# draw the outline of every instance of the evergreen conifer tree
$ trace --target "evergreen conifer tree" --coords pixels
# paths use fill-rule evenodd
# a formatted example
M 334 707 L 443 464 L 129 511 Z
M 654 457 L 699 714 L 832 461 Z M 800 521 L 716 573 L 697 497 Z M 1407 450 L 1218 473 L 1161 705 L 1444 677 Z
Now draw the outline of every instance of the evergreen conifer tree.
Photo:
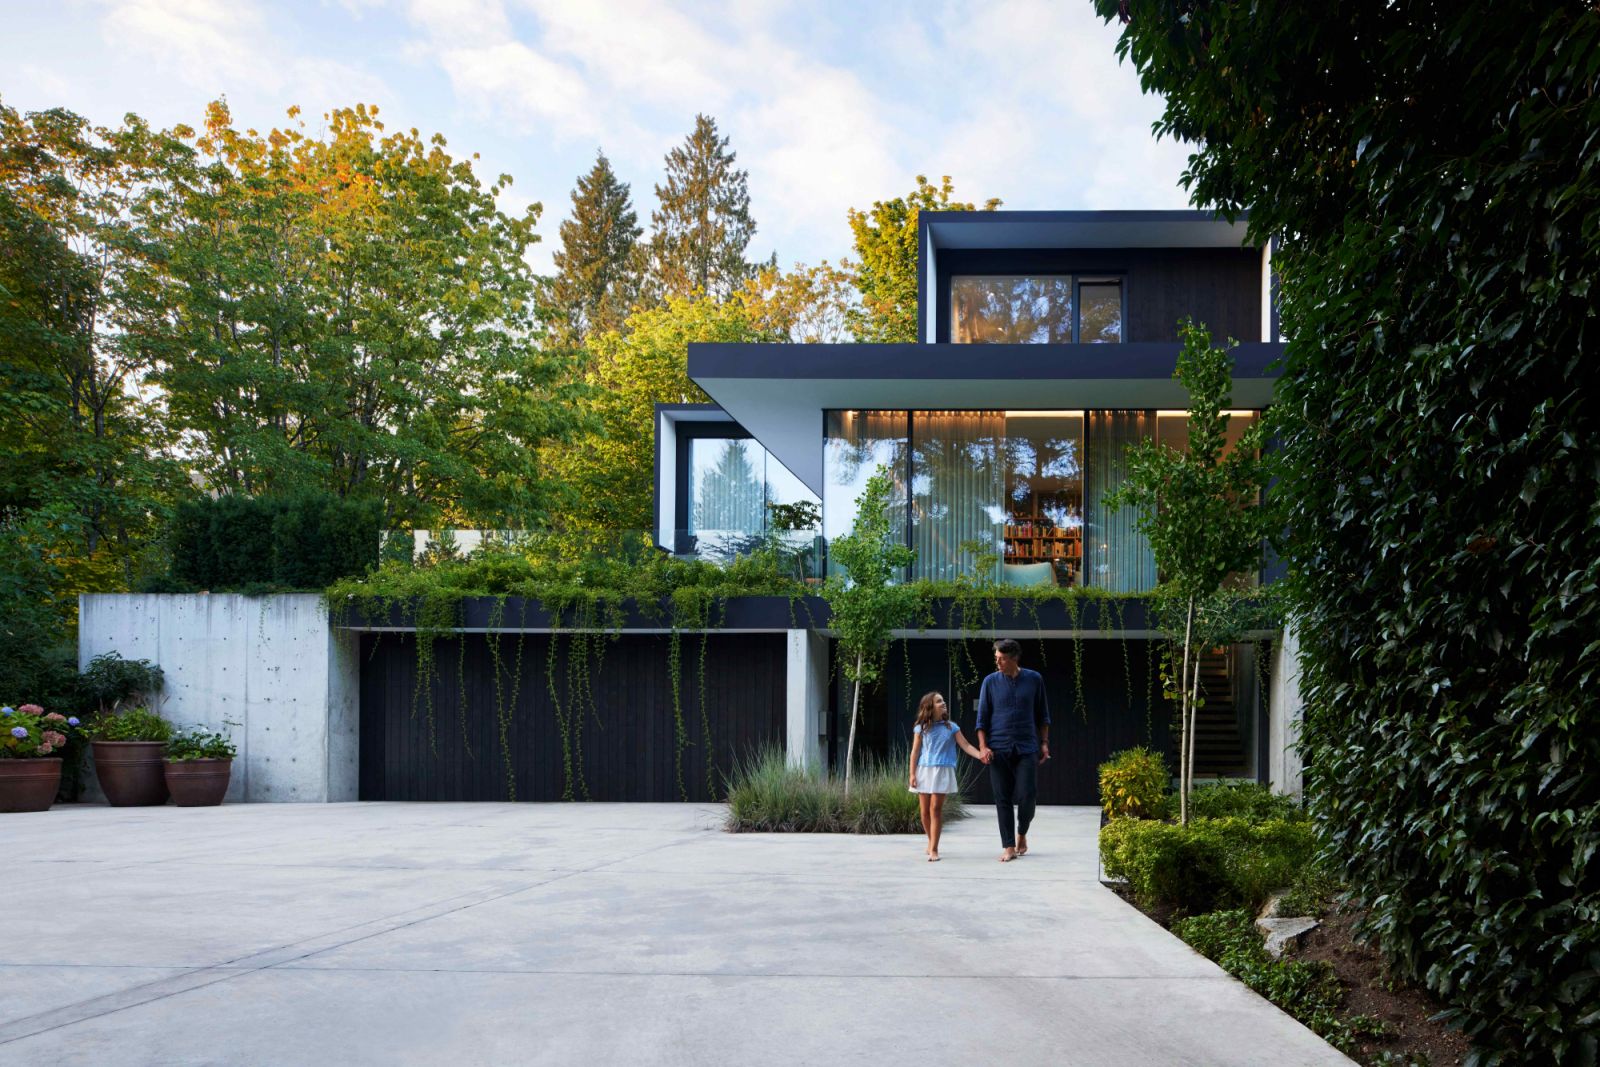
M 621 327 L 637 290 L 635 249 L 642 231 L 630 201 L 630 187 L 617 177 L 603 152 L 599 152 L 591 172 L 579 178 L 572 194 L 572 215 L 559 226 L 562 248 L 553 258 L 557 271 L 550 284 L 550 300 L 556 315 L 556 328 L 570 340 Z
M 728 150 L 728 138 L 719 136 L 714 119 L 697 114 L 695 129 L 683 144 L 666 155 L 666 184 L 655 186 L 660 208 L 652 213 L 651 249 L 654 287 L 661 297 L 691 295 L 698 290 L 718 299 L 726 298 L 756 271 L 746 260 L 744 255 L 757 227 L 749 212 L 747 172 L 735 169 L 736 153 Z

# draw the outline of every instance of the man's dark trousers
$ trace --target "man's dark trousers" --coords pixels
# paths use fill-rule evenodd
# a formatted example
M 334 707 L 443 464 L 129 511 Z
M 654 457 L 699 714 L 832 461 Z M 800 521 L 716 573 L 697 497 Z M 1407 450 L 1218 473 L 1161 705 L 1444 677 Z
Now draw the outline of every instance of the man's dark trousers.
M 1017 834 L 1025 836 L 1036 810 L 1038 753 L 994 752 L 989 769 L 992 790 L 996 807 L 1002 845 L 1006 848 L 1015 848 Z

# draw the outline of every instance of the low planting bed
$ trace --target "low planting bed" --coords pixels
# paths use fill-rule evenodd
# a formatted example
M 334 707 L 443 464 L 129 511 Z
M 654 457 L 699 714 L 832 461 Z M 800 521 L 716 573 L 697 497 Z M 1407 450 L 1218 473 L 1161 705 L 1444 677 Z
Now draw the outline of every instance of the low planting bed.
M 868 760 L 859 762 L 846 798 L 843 779 L 789 765 L 783 750 L 769 749 L 739 764 L 729 785 L 727 827 L 730 832 L 788 832 L 890 834 L 922 833 L 917 795 L 908 790 L 904 762 L 886 764 Z M 967 816 L 960 794 L 951 794 L 945 803 L 943 818 L 947 824 Z
M 1175 798 L 1165 796 L 1166 775 L 1157 755 L 1140 750 L 1119 754 L 1101 768 L 1102 800 L 1108 819 L 1099 836 L 1102 864 L 1112 889 L 1232 975 L 1362 1064 L 1441 1066 L 1462 1063 L 1472 1050 L 1467 1038 L 1432 1018 L 1444 1009 L 1424 991 L 1404 985 L 1390 975 L 1380 955 L 1359 939 L 1362 915 L 1340 903 L 1343 887 L 1317 864 L 1318 841 L 1311 820 L 1296 803 L 1254 783 L 1223 783 L 1197 788 L 1190 797 L 1190 825 L 1178 824 Z M 1265 912 L 1277 917 L 1310 916 L 1320 923 L 1277 957 L 1268 953 L 1256 916 Z

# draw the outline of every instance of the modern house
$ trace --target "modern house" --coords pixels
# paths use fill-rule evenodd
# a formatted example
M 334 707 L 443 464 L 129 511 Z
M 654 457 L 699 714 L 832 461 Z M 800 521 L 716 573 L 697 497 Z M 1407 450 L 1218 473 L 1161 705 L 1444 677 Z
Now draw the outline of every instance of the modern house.
M 919 232 L 918 341 L 914 344 L 691 344 L 687 371 L 714 403 L 657 408 L 657 541 L 667 551 L 724 558 L 764 531 L 769 503 L 811 502 L 821 508 L 822 569 L 827 542 L 850 529 L 866 479 L 882 465 L 894 476 L 891 512 L 917 556 L 908 579 L 955 580 L 985 563 L 1001 585 L 1048 585 L 1138 594 L 1156 585 L 1155 561 L 1129 510 L 1113 513 L 1104 502 L 1124 477 L 1126 446 L 1147 437 L 1186 448 L 1186 391 L 1173 379 L 1180 319 L 1205 322 L 1217 341 L 1236 339 L 1231 439 L 1235 439 L 1272 399 L 1273 365 L 1281 353 L 1272 300 L 1271 248 L 1248 242 L 1245 224 L 1191 211 L 923 213 Z M 1010 635 L 1040 641 L 1027 655 L 1045 670 L 1058 723 L 1059 751 L 1077 751 L 1076 766 L 1058 778 L 1057 799 L 1093 799 L 1087 771 L 1114 748 L 1146 740 L 1165 744 L 1166 712 L 1155 689 L 1151 637 L 1140 612 L 1086 627 L 1044 619 Z M 1199 735 L 1201 773 L 1269 778 L 1270 705 L 1262 683 L 1271 675 L 1253 643 L 1208 657 L 1208 699 Z M 922 689 L 944 689 L 960 717 L 970 718 L 975 676 L 987 668 L 986 647 L 950 649 L 973 634 L 947 624 L 911 632 L 867 728 L 870 746 L 886 753 L 898 742 Z M 837 759 L 838 697 L 821 723 L 819 745 Z
M 1235 338 L 1235 434 L 1271 400 L 1279 344 L 1271 300 L 1271 249 L 1248 244 L 1244 226 L 1193 212 L 924 213 L 920 225 L 919 341 L 907 344 L 691 345 L 687 371 L 714 403 L 657 409 L 656 542 L 667 552 L 726 558 L 765 534 L 769 502 L 817 505 L 822 520 L 805 567 L 820 577 L 830 541 L 851 528 L 864 482 L 882 465 L 893 474 L 892 516 L 916 557 L 907 578 L 954 582 L 992 567 L 980 596 L 930 597 L 928 615 L 897 636 L 882 684 L 864 700 L 861 746 L 882 757 L 904 750 L 916 697 L 938 688 L 967 727 L 996 632 L 1022 640 L 1025 663 L 1042 671 L 1054 715 L 1053 760 L 1038 778 L 1044 803 L 1095 803 L 1097 764 L 1113 751 L 1141 743 L 1173 749 L 1156 639 L 1139 596 L 1156 584 L 1154 561 L 1129 512 L 1110 512 L 1105 497 L 1124 478 L 1126 445 L 1150 437 L 1186 446 L 1185 392 L 1173 378 L 1180 318 L 1206 322 L 1216 339 Z M 250 799 L 677 801 L 718 799 L 737 760 L 777 744 L 797 763 L 839 766 L 849 706 L 824 598 L 738 597 L 716 606 L 714 617 L 686 619 L 634 602 L 599 620 L 536 599 L 469 597 L 445 620 L 404 602 L 373 611 L 330 610 L 321 598 L 117 594 L 80 599 L 80 658 L 111 650 L 156 661 L 168 671 L 168 713 L 177 720 L 230 728 L 241 745 L 235 796 Z M 1268 635 L 1208 654 L 1197 768 L 1202 775 L 1250 777 L 1297 789 L 1292 733 L 1298 709 L 1292 640 Z M 1040 599 L 1003 595 L 1013 585 L 1082 591 Z M 964 783 L 973 800 L 987 799 L 985 775 Z

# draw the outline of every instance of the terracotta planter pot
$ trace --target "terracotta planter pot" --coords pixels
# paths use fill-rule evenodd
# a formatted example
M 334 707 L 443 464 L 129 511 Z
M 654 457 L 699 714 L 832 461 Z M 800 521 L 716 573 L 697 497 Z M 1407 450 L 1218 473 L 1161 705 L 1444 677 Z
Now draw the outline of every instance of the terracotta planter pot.
M 63 763 L 62 758 L 29 758 L 25 759 L 0 759 L 0 813 L 45 811 L 50 808 L 58 791 Z
M 185 761 L 165 760 L 165 778 L 174 804 L 178 806 L 216 806 L 222 803 L 231 775 L 231 759 L 198 759 Z
M 149 806 L 165 804 L 169 795 L 164 772 L 165 742 L 94 741 L 92 745 L 97 778 L 111 806 Z

